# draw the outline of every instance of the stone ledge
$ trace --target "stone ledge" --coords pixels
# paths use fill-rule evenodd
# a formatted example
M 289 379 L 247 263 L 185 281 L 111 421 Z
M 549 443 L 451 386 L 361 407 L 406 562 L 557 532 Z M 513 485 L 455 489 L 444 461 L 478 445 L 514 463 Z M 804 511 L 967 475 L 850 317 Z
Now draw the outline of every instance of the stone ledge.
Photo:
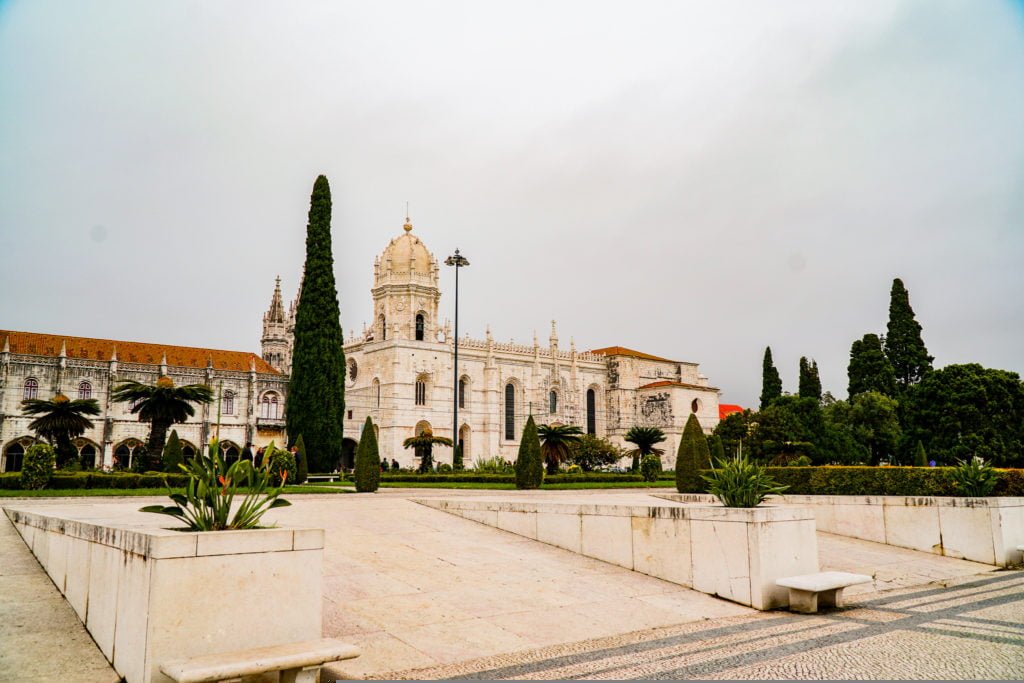
M 45 511 L 18 507 L 3 508 L 6 514 L 19 530 L 29 527 L 114 548 L 145 558 L 162 559 L 323 549 L 324 533 L 322 529 L 279 527 L 249 530 L 223 531 L 217 533 L 178 531 L 154 525 L 113 523 L 94 518 L 88 521 L 60 516 L 50 505 Z

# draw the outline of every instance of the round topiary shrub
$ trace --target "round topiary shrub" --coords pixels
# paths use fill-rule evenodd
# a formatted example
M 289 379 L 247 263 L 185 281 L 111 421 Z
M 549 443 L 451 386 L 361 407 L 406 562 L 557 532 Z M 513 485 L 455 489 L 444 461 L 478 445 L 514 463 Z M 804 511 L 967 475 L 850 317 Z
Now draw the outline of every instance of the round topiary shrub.
M 37 490 L 45 487 L 53 474 L 56 462 L 56 454 L 53 448 L 47 444 L 38 443 L 31 446 L 27 451 L 24 456 L 21 472 L 20 485 L 22 490 Z
M 445 463 L 440 463 L 437 467 L 436 472 L 444 474 L 449 474 L 453 473 L 453 467 Z
M 656 481 L 662 470 L 661 458 L 656 455 L 652 454 L 645 455 L 640 464 L 640 473 L 644 481 L 648 482 L 652 482 Z
M 294 458 L 291 453 L 283 450 L 275 450 L 272 455 L 268 464 L 271 484 L 276 487 L 282 485 L 286 482 L 294 482 L 296 478 L 297 466 Z

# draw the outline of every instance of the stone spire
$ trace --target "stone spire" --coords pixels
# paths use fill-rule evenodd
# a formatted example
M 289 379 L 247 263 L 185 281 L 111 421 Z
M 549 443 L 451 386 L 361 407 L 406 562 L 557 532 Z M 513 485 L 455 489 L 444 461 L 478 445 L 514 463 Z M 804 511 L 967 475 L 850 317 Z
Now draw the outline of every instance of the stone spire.
M 264 326 L 268 323 L 277 323 L 284 324 L 286 321 L 285 310 L 283 305 L 280 285 L 281 281 L 280 276 L 277 276 L 270 306 L 264 317 Z
M 290 328 L 294 326 L 294 316 L 296 303 L 292 304 L 291 314 L 286 317 L 280 286 L 281 278 L 277 276 L 275 282 L 275 286 L 269 309 L 263 314 L 263 331 L 261 339 L 261 355 L 270 365 L 283 372 L 288 372 L 290 364 Z

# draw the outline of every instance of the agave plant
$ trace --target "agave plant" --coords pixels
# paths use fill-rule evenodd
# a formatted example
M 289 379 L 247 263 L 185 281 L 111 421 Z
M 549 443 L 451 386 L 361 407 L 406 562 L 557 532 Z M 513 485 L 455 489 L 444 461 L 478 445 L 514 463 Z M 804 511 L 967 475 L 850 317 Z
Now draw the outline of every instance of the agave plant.
M 969 461 L 957 460 L 958 465 L 952 469 L 952 477 L 958 492 L 967 497 L 985 497 L 990 495 L 997 484 L 998 476 L 994 469 L 979 456 L 974 456 Z
M 241 459 L 228 466 L 220 455 L 218 442 L 215 438 L 211 443 L 208 456 L 196 455 L 188 463 L 179 466 L 189 477 L 185 492 L 177 493 L 168 488 L 169 496 L 175 504 L 171 506 L 155 505 L 143 507 L 139 511 L 169 515 L 182 520 L 190 531 L 208 531 L 257 528 L 263 514 L 268 510 L 291 505 L 279 496 L 288 477 L 288 472 L 277 473 L 283 482 L 279 488 L 271 485 L 272 473 L 269 468 L 275 449 L 273 441 L 267 448 L 262 467 L 254 467 L 250 461 Z M 232 514 L 235 497 L 240 494 L 242 498 Z
M 764 467 L 750 462 L 745 458 L 735 458 L 730 460 L 719 459 L 709 475 L 702 475 L 702 479 L 708 484 L 708 491 L 717 497 L 726 507 L 749 508 L 757 507 L 769 495 L 782 493 L 789 487 L 780 485 L 768 475 Z

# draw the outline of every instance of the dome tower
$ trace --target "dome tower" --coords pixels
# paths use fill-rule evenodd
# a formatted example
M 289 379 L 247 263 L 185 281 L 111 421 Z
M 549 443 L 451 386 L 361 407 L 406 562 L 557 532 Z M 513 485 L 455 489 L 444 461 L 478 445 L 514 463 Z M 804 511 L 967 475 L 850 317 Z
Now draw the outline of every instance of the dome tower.
M 375 341 L 397 339 L 431 341 L 437 341 L 438 322 L 437 318 L 440 295 L 438 284 L 439 267 L 437 261 L 418 237 L 412 234 L 413 226 L 407 216 L 403 234 L 391 240 L 374 264 L 374 285 L 371 291 L 374 304 L 374 322 L 373 331 Z

